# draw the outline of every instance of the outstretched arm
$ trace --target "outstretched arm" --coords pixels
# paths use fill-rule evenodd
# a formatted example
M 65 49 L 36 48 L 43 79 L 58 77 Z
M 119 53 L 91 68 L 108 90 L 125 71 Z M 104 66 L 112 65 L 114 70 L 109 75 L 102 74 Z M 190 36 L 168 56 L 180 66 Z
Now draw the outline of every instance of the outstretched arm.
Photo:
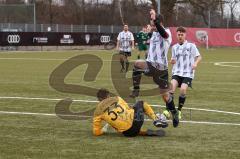
M 170 62 L 172 65 L 176 64 L 176 59 L 175 50 L 173 46 L 172 48 L 172 56 Z
M 165 29 L 161 24 L 160 26 L 160 20 L 156 17 L 156 13 L 155 10 L 152 9 L 150 12 L 151 19 L 154 23 L 158 31 L 163 38 L 167 39 L 169 36 Z
M 193 65 L 192 64 L 192 69 L 195 70 L 202 59 L 202 57 L 199 52 L 195 44 L 194 44 L 192 48 L 193 53 L 195 57 L 195 61 Z
M 202 59 L 201 55 L 200 55 L 196 57 L 194 64 L 193 63 L 192 69 L 195 70 Z
M 153 121 L 158 119 L 157 118 L 157 117 L 150 105 L 148 103 L 144 102 L 143 105 L 144 111 L 146 115 L 150 117 Z
M 119 49 L 119 40 L 117 40 L 116 50 L 118 51 Z
M 119 50 L 120 38 L 120 34 L 119 32 L 117 39 L 116 51 L 117 50 Z
M 134 49 L 135 45 L 134 38 L 133 34 L 131 32 L 131 39 L 132 49 Z

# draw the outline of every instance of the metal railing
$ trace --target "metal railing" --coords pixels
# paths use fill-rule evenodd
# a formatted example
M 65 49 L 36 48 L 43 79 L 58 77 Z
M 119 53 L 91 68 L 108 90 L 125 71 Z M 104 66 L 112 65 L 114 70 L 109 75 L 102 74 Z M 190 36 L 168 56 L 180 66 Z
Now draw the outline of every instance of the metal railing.
M 95 25 L 72 25 L 52 24 L 35 24 L 37 25 L 32 24 L 28 24 L 12 23 L 0 23 L 0 31 L 3 32 L 8 32 L 8 31 L 12 32 L 16 31 L 17 32 L 82 32 L 101 33 L 118 33 L 123 30 L 121 29 L 124 27 L 120 26 L 116 26 L 112 25 L 113 26 Z M 136 33 L 140 31 L 142 27 L 138 26 L 129 26 L 129 30 L 134 33 Z

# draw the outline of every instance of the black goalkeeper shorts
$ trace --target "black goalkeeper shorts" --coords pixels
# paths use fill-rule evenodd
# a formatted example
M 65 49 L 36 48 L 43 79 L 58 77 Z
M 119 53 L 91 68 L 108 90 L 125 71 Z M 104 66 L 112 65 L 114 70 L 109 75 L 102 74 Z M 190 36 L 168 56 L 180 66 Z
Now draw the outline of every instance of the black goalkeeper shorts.
M 137 136 L 140 132 L 142 126 L 144 122 L 144 114 L 143 101 L 139 101 L 133 106 L 134 112 L 134 117 L 133 122 L 131 128 L 130 128 L 127 130 L 123 132 L 122 132 L 124 136 L 129 137 L 133 137 Z

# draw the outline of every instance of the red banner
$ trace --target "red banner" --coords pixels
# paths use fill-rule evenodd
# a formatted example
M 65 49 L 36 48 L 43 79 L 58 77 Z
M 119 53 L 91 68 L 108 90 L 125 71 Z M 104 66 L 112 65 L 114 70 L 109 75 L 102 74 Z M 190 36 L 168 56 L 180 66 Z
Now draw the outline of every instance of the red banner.
M 208 45 L 211 46 L 215 47 L 219 46 L 238 47 L 240 47 L 240 29 L 219 29 L 201 28 L 186 28 L 187 30 L 187 40 L 190 42 L 192 42 L 199 46 L 200 45 L 206 45 L 206 42 L 208 38 Z M 172 27 L 170 28 L 172 35 L 173 40 L 172 44 L 173 44 L 177 43 L 176 32 L 176 27 Z

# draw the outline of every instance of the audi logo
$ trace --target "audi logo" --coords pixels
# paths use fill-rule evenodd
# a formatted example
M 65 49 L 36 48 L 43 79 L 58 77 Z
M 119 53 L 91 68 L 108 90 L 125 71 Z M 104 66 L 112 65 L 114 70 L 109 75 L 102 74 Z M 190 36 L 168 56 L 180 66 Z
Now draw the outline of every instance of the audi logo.
M 234 36 L 234 40 L 239 43 L 240 43 L 240 33 L 236 33 Z
M 110 36 L 101 36 L 100 40 L 102 44 L 103 43 L 107 43 L 110 42 L 111 39 Z
M 18 35 L 8 35 L 7 40 L 9 44 L 19 43 L 20 41 L 20 36 Z

